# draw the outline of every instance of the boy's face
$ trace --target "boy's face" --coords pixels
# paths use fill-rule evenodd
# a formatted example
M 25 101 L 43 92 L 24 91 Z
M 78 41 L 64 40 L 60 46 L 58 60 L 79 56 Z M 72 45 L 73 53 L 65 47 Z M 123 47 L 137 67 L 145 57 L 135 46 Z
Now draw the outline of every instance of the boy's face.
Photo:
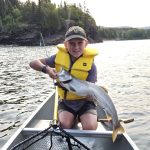
M 66 48 L 71 55 L 72 56 L 76 58 L 80 57 L 82 54 L 84 49 L 87 45 L 88 41 L 87 40 L 79 39 L 72 39 L 68 41 L 63 42 L 65 43 L 64 44 Z

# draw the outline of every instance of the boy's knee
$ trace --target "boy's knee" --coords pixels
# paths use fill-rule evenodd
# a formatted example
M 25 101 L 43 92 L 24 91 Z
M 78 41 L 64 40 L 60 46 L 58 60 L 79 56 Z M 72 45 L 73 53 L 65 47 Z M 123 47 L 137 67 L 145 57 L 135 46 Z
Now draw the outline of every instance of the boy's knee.
M 72 122 L 64 120 L 60 120 L 62 121 L 59 121 L 61 128 L 65 129 L 69 129 L 72 128 Z
M 96 130 L 98 125 L 97 123 L 87 123 L 89 124 L 85 124 L 82 126 L 83 130 Z

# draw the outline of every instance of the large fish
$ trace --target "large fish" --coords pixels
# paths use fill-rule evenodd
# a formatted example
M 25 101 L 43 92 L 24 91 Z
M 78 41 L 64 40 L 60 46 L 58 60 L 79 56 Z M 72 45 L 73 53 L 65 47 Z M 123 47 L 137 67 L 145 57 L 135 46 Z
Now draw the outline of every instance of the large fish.
M 104 108 L 108 116 L 111 117 L 113 127 L 113 131 L 112 138 L 113 142 L 114 142 L 117 136 L 118 131 L 120 131 L 122 134 L 124 131 L 124 130 L 119 121 L 118 118 L 117 112 L 113 103 L 111 99 L 105 90 L 99 86 L 98 86 L 93 83 L 86 81 L 80 80 L 76 78 L 69 74 L 69 72 L 63 69 L 58 73 L 58 80 L 57 80 L 60 85 L 65 88 L 69 91 L 77 95 L 82 96 L 88 97 L 92 98 L 93 101 L 103 108 Z

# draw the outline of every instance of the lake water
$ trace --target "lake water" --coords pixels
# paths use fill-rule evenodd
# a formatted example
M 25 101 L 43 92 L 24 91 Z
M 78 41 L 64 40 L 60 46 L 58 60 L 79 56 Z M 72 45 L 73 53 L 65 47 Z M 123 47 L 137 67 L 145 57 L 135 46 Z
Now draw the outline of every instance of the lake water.
M 91 45 L 99 49 L 100 54 L 96 57 L 95 62 L 97 66 L 98 70 L 98 80 L 99 84 L 104 84 L 113 100 L 117 110 L 119 118 L 129 118 L 133 117 L 135 120 L 134 122 L 127 124 L 123 124 L 127 132 L 141 150 L 147 150 L 150 145 L 150 76 L 150 40 L 135 40 L 131 41 L 105 41 L 107 42 Z M 28 64 L 31 60 L 52 55 L 56 52 L 56 47 L 53 46 L 49 47 L 22 47 L 4 46 L 0 46 L 0 67 L 1 65 L 0 74 L 0 123 L 0 149 L 18 128 L 29 116 L 38 106 L 54 89 L 53 81 L 47 76 L 39 72 L 36 72 L 30 68 Z

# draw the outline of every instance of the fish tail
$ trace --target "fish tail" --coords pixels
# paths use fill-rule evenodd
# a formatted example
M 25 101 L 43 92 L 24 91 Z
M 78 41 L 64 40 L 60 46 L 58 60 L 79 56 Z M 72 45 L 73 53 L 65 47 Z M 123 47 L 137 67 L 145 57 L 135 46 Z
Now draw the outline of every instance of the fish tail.
M 117 137 L 118 132 L 123 133 L 125 132 L 125 130 L 121 124 L 119 124 L 119 127 L 114 129 L 113 131 L 112 138 L 112 139 L 114 143 Z

